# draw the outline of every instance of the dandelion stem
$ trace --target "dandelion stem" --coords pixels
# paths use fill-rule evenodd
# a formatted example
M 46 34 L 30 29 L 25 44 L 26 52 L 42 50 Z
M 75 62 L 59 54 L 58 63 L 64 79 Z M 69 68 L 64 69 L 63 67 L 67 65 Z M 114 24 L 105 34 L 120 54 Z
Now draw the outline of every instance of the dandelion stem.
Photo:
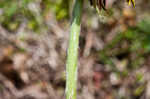
M 73 15 L 72 21 L 70 29 L 70 34 L 69 45 L 67 58 L 66 71 L 66 99 L 76 99 L 76 95 L 77 83 L 77 66 L 78 54 L 79 38 L 80 31 L 81 17 L 82 10 L 83 4 L 83 0 L 76 0 L 75 3 L 72 15 Z

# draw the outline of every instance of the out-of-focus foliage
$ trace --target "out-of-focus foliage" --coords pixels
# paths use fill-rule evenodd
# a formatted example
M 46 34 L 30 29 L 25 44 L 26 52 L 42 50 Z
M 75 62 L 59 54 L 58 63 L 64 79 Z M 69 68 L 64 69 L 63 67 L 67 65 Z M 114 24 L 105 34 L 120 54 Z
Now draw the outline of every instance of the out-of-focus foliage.
M 67 18 L 69 17 L 69 13 L 70 3 L 73 1 L 67 0 L 43 0 L 43 5 L 45 9 L 45 11 L 49 11 L 51 8 L 52 12 L 53 10 L 56 15 L 57 20 L 58 19 Z
M 0 5 L 1 10 L 0 21 L 4 27 L 6 27 L 8 30 L 13 31 L 17 29 L 19 25 L 22 20 L 22 19 L 26 18 L 29 19 L 29 25 L 31 21 L 35 23 L 36 25 L 38 24 L 35 19 L 37 19 L 34 16 L 34 15 L 30 9 L 29 11 L 28 4 L 32 2 L 34 0 L 20 0 L 22 1 L 16 0 L 2 0 L 0 4 Z
M 150 19 L 148 18 L 146 18 L 138 23 L 135 27 L 129 27 L 127 31 L 120 33 L 114 38 L 110 44 L 106 45 L 106 47 L 100 52 L 100 56 L 101 58 L 105 63 L 110 65 L 114 67 L 111 68 L 113 69 L 115 68 L 114 64 L 111 60 L 110 58 L 113 57 L 120 57 L 118 56 L 123 54 L 128 56 L 127 57 L 127 58 L 131 58 L 129 65 L 130 65 L 129 69 L 132 68 L 136 68 L 143 64 L 144 58 L 145 57 L 150 53 L 150 23 Z M 124 48 L 117 50 L 112 50 L 117 46 L 121 46 L 125 43 L 129 44 Z M 134 54 L 136 54 L 132 60 L 131 56 Z M 117 71 L 116 68 L 115 70 Z
M 56 19 L 60 20 L 65 18 L 69 18 L 69 7 L 70 1 L 68 0 L 55 0 L 57 1 L 49 0 L 41 0 L 43 1 L 35 0 L 2 0 L 0 3 L 0 21 L 4 27 L 5 27 L 10 31 L 15 31 L 19 26 L 22 20 L 23 21 L 27 21 L 28 24 L 28 28 L 34 30 L 38 30 L 41 26 L 43 22 L 42 22 L 44 17 L 49 11 L 53 11 L 54 14 L 55 12 L 56 18 Z M 40 5 L 36 4 L 39 2 L 40 2 Z

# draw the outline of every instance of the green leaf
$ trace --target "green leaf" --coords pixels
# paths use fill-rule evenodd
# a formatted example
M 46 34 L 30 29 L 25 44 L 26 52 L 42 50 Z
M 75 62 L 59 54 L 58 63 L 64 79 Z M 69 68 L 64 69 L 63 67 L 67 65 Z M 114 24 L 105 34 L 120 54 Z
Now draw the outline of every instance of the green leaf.
M 145 19 L 140 22 L 139 23 L 137 26 L 141 31 L 145 32 L 150 34 L 150 19 Z
M 16 2 L 13 3 L 9 4 L 8 3 L 8 7 L 7 5 L 4 9 L 5 12 L 4 12 L 7 17 L 11 17 L 14 13 L 15 14 L 18 8 L 17 6 L 18 6 Z

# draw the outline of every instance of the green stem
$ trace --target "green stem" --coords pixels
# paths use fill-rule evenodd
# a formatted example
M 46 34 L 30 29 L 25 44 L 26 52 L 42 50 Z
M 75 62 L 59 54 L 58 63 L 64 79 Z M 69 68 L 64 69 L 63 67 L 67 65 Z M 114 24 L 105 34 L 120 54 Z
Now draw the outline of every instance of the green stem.
M 69 43 L 68 54 L 67 58 L 66 71 L 66 99 L 76 99 L 76 95 L 77 83 L 77 66 L 78 54 L 79 38 L 80 31 L 81 17 L 82 10 L 83 4 L 83 0 L 76 0 L 75 3 L 73 11 L 73 17 L 70 29 L 70 38 Z

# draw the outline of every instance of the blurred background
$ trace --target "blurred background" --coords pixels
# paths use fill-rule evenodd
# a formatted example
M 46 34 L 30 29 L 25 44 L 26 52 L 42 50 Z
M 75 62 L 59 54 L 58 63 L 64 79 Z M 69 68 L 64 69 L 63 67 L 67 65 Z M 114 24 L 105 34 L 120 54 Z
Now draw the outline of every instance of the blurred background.
M 78 71 L 79 71 L 78 78 L 78 82 L 77 99 L 150 99 L 150 33 L 150 0 L 135 0 L 136 5 L 135 8 L 127 5 L 126 0 L 107 0 L 107 11 L 102 11 L 99 13 L 91 6 L 88 0 L 85 0 L 84 4 L 80 37 Z M 65 67 L 70 25 L 71 19 L 71 13 L 73 6 L 72 0 L 0 0 L 0 99 L 65 99 Z

